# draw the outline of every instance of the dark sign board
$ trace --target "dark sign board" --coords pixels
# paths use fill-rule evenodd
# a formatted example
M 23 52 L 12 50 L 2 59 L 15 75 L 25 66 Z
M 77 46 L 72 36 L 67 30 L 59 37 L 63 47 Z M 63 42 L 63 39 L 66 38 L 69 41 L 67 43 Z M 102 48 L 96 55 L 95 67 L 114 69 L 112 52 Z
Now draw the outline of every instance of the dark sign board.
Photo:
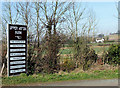
M 17 75 L 19 75 L 21 73 L 26 73 L 26 65 L 27 49 L 27 26 L 24 25 L 8 24 L 8 76 Z

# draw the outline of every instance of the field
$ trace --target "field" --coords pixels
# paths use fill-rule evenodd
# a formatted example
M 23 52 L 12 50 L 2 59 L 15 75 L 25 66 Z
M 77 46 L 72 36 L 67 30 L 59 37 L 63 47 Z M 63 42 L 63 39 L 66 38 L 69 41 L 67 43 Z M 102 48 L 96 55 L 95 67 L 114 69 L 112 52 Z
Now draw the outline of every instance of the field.
M 112 44 L 116 44 L 118 42 L 108 42 L 104 43 L 98 43 L 88 44 L 90 47 L 91 48 L 95 50 L 96 54 L 99 54 L 97 55 L 101 56 L 103 52 L 108 50 L 110 45 Z M 62 49 L 61 47 L 60 54 L 61 52 L 61 56 L 67 57 L 73 54 L 73 51 L 72 46 L 65 45 Z
M 91 48 L 95 50 L 96 54 L 99 54 L 97 55 L 101 56 L 103 52 L 108 50 L 109 48 L 109 46 L 91 46 Z

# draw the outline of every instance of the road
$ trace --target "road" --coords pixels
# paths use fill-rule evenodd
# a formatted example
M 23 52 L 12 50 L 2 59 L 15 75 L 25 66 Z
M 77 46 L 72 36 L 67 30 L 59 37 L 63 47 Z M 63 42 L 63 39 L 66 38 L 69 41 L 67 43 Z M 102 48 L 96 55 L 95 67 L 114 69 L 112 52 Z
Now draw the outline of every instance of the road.
M 66 81 L 62 81 L 54 82 L 40 83 L 30 84 L 24 85 L 27 86 L 118 86 L 118 79 L 107 79 L 105 80 L 80 80 Z

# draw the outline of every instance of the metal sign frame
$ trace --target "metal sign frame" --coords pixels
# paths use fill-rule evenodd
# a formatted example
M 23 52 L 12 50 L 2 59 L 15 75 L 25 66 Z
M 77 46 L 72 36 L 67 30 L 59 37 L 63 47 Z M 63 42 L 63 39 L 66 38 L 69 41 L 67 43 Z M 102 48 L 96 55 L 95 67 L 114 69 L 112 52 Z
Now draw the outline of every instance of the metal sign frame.
M 7 26 L 8 32 L 7 41 L 8 45 L 7 43 L 8 47 L 7 54 L 8 55 L 7 62 L 7 75 L 10 76 L 19 75 L 21 73 L 26 73 L 27 68 L 26 70 L 27 63 L 26 65 L 27 51 L 27 26 L 25 25 L 12 24 L 8 24 Z

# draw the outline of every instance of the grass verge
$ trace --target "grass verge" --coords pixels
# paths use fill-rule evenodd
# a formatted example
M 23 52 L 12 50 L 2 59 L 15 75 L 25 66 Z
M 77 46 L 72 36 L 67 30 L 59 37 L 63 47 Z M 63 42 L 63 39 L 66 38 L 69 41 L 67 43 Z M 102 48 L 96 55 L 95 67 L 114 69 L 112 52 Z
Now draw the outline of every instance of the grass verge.
M 22 84 L 34 83 L 45 82 L 53 82 L 58 81 L 73 80 L 84 80 L 88 79 L 86 80 L 91 79 L 109 79 L 118 78 L 118 69 L 114 70 L 104 70 L 102 71 L 96 70 L 92 72 L 88 72 L 74 73 L 74 72 L 66 74 L 57 74 L 59 73 L 53 74 L 46 74 L 43 78 L 43 75 L 42 74 L 34 75 L 26 76 L 25 74 L 19 75 L 21 76 L 7 77 L 2 77 L 2 82 L 3 86 L 13 85 Z

